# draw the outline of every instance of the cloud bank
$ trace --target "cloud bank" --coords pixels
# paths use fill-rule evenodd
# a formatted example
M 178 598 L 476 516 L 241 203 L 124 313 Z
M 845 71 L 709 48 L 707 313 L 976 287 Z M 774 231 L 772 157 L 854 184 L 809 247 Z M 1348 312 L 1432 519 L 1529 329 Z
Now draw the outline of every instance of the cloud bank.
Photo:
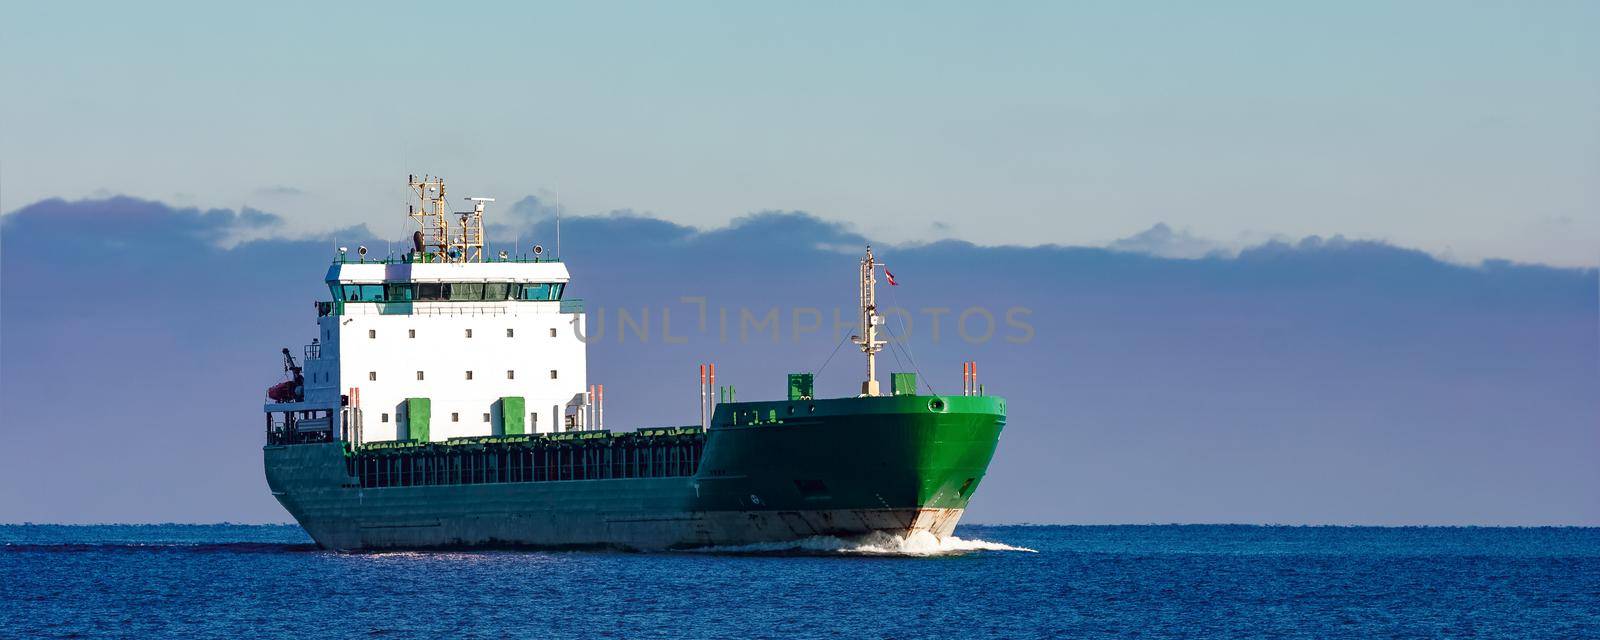
M 982 247 L 955 241 L 875 248 L 901 283 L 882 292 L 895 331 L 911 338 L 883 358 L 885 370 L 917 370 L 941 393 L 959 388 L 959 361 L 979 360 L 987 389 L 1010 398 L 1010 423 L 969 518 L 989 522 L 1179 522 L 1600 524 L 1600 471 L 1591 463 L 1600 419 L 1596 272 L 1494 262 L 1462 267 L 1384 243 L 1312 238 L 1218 253 L 1184 233 L 1159 227 L 1109 247 Z M 309 341 L 330 249 L 328 239 L 275 239 L 278 217 L 260 211 L 195 210 L 121 197 L 81 201 L 44 200 L 0 219 L 0 417 L 9 441 L 0 469 L 0 521 L 283 520 L 261 479 L 259 396 L 277 377 L 277 349 Z M 861 233 L 799 212 L 762 211 L 716 229 L 694 229 L 625 210 L 604 215 L 563 217 L 562 250 L 576 277 L 568 293 L 588 300 L 592 381 L 607 384 L 609 426 L 622 428 L 694 422 L 696 364 L 711 361 L 748 398 L 780 395 L 789 371 L 819 371 L 819 393 L 845 396 L 859 383 L 860 356 L 836 347 L 835 308 L 849 320 Z M 547 203 L 520 201 L 490 233 L 491 251 L 555 242 Z M 387 246 L 359 228 L 339 232 L 340 242 Z M 960 314 L 975 307 L 993 315 L 994 332 L 984 341 L 982 313 Z M 1029 335 L 1005 321 L 1015 308 Z

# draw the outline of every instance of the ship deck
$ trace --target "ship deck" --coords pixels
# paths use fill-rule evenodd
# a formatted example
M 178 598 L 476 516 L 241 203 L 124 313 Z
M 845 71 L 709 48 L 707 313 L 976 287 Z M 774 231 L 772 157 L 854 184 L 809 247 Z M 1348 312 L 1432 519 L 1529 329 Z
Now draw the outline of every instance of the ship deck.
M 599 431 L 459 438 L 438 442 L 395 441 L 371 443 L 346 449 L 347 472 L 364 488 L 642 478 L 684 477 L 696 474 L 705 444 L 705 432 L 697 427 L 648 428 L 626 433 Z

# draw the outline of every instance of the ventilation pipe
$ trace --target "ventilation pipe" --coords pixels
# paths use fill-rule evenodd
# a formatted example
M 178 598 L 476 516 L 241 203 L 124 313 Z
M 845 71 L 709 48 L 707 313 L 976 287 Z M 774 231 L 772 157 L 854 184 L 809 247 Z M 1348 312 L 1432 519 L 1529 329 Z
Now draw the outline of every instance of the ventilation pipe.
M 720 402 L 721 398 L 712 396 L 712 390 L 715 386 L 716 380 L 715 364 L 702 363 L 699 367 L 700 397 L 700 425 L 702 429 L 708 429 L 714 415 L 716 405 Z M 719 395 L 722 389 L 718 388 Z

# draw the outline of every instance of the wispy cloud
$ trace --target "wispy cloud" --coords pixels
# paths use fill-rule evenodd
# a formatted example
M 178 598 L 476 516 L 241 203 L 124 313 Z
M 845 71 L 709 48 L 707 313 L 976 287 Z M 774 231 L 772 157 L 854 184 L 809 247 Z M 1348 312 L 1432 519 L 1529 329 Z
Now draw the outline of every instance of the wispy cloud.
M 305 191 L 295 187 L 283 185 L 271 185 L 258 188 L 253 192 L 256 196 L 272 198 L 287 198 L 305 195 Z
M 1107 246 L 1113 250 L 1145 254 L 1159 257 L 1189 259 L 1224 256 L 1230 253 L 1224 246 L 1216 242 L 1194 235 L 1186 229 L 1175 231 L 1165 223 L 1158 223 L 1150 228 L 1131 236 L 1113 241 Z

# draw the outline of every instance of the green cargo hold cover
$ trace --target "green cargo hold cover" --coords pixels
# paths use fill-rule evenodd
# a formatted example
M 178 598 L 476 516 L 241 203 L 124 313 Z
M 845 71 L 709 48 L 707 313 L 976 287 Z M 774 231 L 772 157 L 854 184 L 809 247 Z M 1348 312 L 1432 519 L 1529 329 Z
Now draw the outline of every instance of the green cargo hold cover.
M 525 399 L 521 397 L 502 397 L 500 400 L 503 431 L 502 435 L 520 435 L 525 433 Z
M 426 442 L 430 439 L 431 405 L 430 398 L 406 398 L 406 410 L 408 433 L 409 439 L 420 442 Z
M 891 374 L 891 381 L 892 393 L 897 396 L 904 395 L 916 395 L 917 391 L 917 378 L 915 373 L 910 373 L 896 372 Z
M 792 401 L 799 400 L 813 399 L 814 379 L 813 373 L 792 373 L 788 375 L 788 399 Z

